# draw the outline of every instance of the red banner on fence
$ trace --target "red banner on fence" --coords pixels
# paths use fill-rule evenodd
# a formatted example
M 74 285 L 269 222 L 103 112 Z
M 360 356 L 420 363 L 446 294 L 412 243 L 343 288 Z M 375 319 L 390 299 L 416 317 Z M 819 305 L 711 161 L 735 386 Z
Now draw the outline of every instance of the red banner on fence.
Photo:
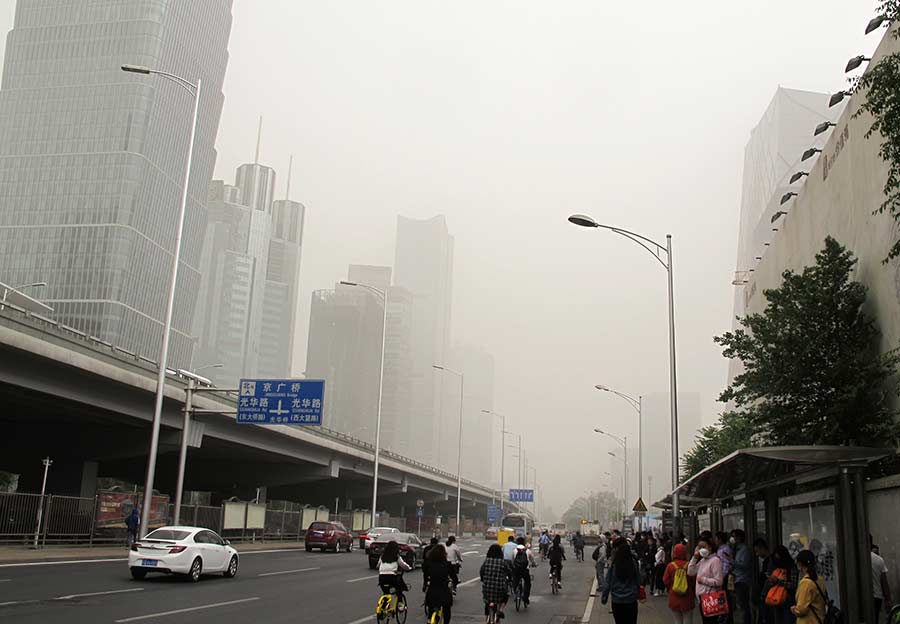
M 143 495 L 132 493 L 116 491 L 98 491 L 98 511 L 96 521 L 96 528 L 125 528 L 125 519 L 131 514 L 133 506 L 137 505 L 139 510 L 142 503 Z M 154 495 L 152 499 L 150 520 L 148 524 L 149 528 L 164 526 L 168 520 L 168 511 L 169 497 L 165 495 Z

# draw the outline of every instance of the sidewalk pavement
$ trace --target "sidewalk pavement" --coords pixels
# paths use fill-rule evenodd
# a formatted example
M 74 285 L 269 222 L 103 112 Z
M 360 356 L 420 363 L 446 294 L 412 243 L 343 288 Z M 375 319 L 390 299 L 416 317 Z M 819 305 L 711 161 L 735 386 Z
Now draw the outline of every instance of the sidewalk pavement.
M 44 562 L 75 560 L 90 560 L 127 558 L 128 548 L 120 544 L 112 545 L 104 544 L 92 546 L 49 546 L 39 549 L 21 545 L 0 546 L 0 564 Z M 259 542 L 232 544 L 238 552 L 250 552 L 266 550 L 292 550 L 304 548 L 304 543 L 295 541 L 269 541 Z

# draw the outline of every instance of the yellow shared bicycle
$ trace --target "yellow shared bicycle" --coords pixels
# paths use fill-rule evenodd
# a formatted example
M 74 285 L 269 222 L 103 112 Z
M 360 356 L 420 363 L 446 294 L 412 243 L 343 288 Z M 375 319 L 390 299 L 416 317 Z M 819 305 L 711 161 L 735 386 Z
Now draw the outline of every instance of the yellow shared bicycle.
M 384 593 L 380 596 L 376 605 L 376 618 L 379 623 L 387 624 L 391 622 L 397 622 L 397 624 L 405 624 L 407 617 L 407 605 L 405 595 L 398 595 L 393 587 L 389 591 Z

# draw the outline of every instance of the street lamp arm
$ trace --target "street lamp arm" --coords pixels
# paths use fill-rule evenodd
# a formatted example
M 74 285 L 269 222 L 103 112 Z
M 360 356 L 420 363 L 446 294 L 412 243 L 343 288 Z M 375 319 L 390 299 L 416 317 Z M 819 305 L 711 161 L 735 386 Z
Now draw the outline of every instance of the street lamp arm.
M 597 227 L 606 228 L 633 241 L 649 252 L 661 265 L 664 269 L 668 271 L 668 265 L 662 259 L 661 254 L 667 249 L 652 240 L 629 231 L 614 227 L 598 224 Z M 656 247 L 655 251 L 645 243 L 647 242 Z
M 627 448 L 627 444 L 624 439 L 619 437 L 615 435 L 599 429 L 595 428 L 594 431 L 601 434 L 606 436 L 614 440 L 620 444 L 623 448 Z
M 363 283 L 358 282 L 354 282 L 342 280 L 343 281 L 338 282 L 342 285 L 350 286 L 359 287 L 366 289 L 379 295 L 382 299 L 386 300 L 386 292 L 376 287 Z
M 639 400 L 624 393 L 615 390 L 609 389 L 608 391 L 616 395 L 625 400 L 634 408 L 639 415 L 640 413 L 640 402 Z

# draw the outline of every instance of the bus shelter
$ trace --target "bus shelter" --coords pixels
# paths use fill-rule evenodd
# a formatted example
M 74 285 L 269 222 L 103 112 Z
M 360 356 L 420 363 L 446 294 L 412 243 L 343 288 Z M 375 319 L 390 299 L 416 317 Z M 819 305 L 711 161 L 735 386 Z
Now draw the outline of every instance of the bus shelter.
M 756 537 L 764 537 L 771 547 L 783 543 L 794 557 L 803 549 L 810 549 L 817 557 L 817 567 L 826 584 L 830 596 L 847 615 L 847 622 L 874 622 L 868 523 L 865 500 L 865 470 L 868 464 L 892 454 L 890 450 L 847 446 L 790 446 L 741 449 L 722 459 L 678 486 L 685 533 L 693 542 L 702 530 L 728 532 L 739 527 L 745 531 L 749 546 Z M 671 508 L 671 494 L 653 506 L 663 509 Z

